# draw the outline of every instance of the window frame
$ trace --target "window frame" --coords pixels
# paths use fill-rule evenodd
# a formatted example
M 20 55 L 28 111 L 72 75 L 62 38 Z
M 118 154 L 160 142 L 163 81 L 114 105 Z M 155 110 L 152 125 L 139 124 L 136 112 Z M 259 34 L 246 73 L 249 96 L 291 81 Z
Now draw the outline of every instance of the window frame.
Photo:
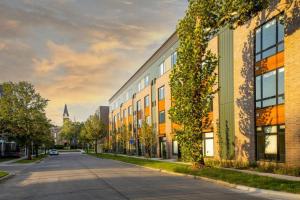
M 145 108 L 150 106 L 150 100 L 149 95 L 146 95 L 144 98 L 144 106 Z M 145 103 L 147 102 L 147 104 Z M 147 101 L 146 100 L 147 98 Z
M 163 111 L 159 111 L 159 124 L 164 124 L 166 120 L 165 111 L 166 110 L 161 110 Z M 164 113 L 164 117 L 163 121 L 161 121 L 161 113 Z
M 282 163 L 284 163 L 286 159 L 285 160 L 286 150 L 285 139 L 286 131 L 285 124 L 280 124 L 276 125 L 269 125 L 259 126 L 255 128 L 256 134 L 256 159 L 258 161 L 274 161 Z M 269 135 L 276 135 L 277 139 L 277 153 L 275 154 L 267 153 L 267 155 L 265 151 L 266 149 L 265 143 L 266 141 L 266 136 L 268 136 Z M 276 133 L 266 133 L 265 130 L 266 127 L 276 127 Z M 264 139 L 263 140 L 262 144 L 258 144 L 258 137 L 262 137 Z M 258 149 L 258 145 L 262 145 L 263 152 L 258 152 L 257 147 Z M 283 142 L 284 146 L 282 147 L 281 145 L 280 136 L 284 136 L 284 140 Z M 282 157 L 281 153 L 282 148 L 284 148 L 284 153 Z M 263 156 L 263 158 L 261 158 L 260 154 L 264 155 Z M 259 131 L 257 130 L 260 129 Z
M 164 75 L 166 71 L 165 70 L 165 65 L 164 61 L 160 63 L 159 68 L 159 74 L 160 76 Z
M 255 63 L 256 63 L 271 56 L 275 55 L 280 52 L 284 51 L 284 39 L 281 41 L 280 42 L 278 37 L 279 31 L 279 24 L 281 19 L 279 18 L 283 17 L 283 13 L 280 14 L 261 24 L 259 27 L 255 28 L 254 35 L 255 33 L 254 42 L 254 57 Z M 263 49 L 263 27 L 268 23 L 269 23 L 274 20 L 276 21 L 276 25 L 275 31 L 276 29 L 275 36 L 275 44 L 270 46 L 265 49 Z M 258 51 L 256 51 L 257 43 L 257 39 L 256 35 L 258 30 L 260 30 L 260 50 Z M 274 48 L 275 46 L 275 53 L 267 56 L 264 58 L 262 57 L 263 53 L 268 51 Z M 280 45 L 283 45 L 283 49 L 281 51 L 279 48 Z M 260 59 L 256 59 L 260 54 Z
M 165 86 L 162 86 L 158 88 L 158 101 L 166 100 L 165 99 Z M 163 92 L 163 97 L 161 97 L 160 93 L 161 89 Z
M 262 109 L 273 106 L 286 104 L 284 100 L 282 103 L 279 103 L 279 98 L 283 98 L 281 99 L 285 100 L 285 91 L 281 94 L 278 93 L 279 85 L 279 71 L 283 69 L 285 73 L 285 69 L 283 65 L 282 67 L 280 67 L 262 74 L 255 76 L 255 108 L 258 109 Z M 264 75 L 271 72 L 275 72 L 275 95 L 264 98 L 263 97 L 263 90 L 264 92 L 263 85 L 263 75 Z M 256 90 L 258 85 L 256 82 L 256 78 L 259 77 L 260 77 L 260 81 L 259 85 L 260 89 L 260 99 L 257 99 Z M 265 106 L 263 106 L 263 102 L 269 100 L 273 99 L 275 98 L 276 103 L 271 105 Z M 259 102 L 261 106 L 257 107 L 257 105 Z
M 202 134 L 203 138 L 203 155 L 206 157 L 214 157 L 215 152 L 214 149 L 214 132 L 206 132 Z M 206 153 L 206 141 L 208 140 L 212 140 L 213 142 L 213 147 L 212 151 L 213 155 L 211 155 L 207 156 Z M 213 135 L 210 137 L 206 136 L 206 134 L 207 134 L 210 133 Z

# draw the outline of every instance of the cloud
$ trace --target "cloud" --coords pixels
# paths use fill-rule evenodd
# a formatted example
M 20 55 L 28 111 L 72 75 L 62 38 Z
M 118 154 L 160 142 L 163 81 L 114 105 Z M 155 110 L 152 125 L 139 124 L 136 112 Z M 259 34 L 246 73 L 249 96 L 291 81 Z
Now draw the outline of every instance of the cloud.
M 1 0 L 0 5 L 0 81 L 17 81 L 24 80 L 32 82 L 43 96 L 50 100 L 47 110 L 47 114 L 57 125 L 62 123 L 62 114 L 64 103 L 68 104 L 70 113 L 78 120 L 84 120 L 95 111 L 98 105 L 106 105 L 109 98 L 114 94 L 163 42 L 174 31 L 178 18 L 183 15 L 187 3 L 180 0 L 95 0 L 45 0 L 41 1 L 27 0 Z

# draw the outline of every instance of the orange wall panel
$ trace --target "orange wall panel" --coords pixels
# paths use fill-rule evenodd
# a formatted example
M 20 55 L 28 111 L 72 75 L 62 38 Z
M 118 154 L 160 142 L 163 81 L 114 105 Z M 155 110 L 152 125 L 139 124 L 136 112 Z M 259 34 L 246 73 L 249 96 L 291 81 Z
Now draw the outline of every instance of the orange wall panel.
M 158 106 L 158 110 L 161 111 L 165 110 L 165 102 L 166 101 L 163 100 L 159 101 Z
M 258 75 L 264 73 L 268 71 L 270 71 L 283 66 L 284 64 L 284 52 L 281 52 L 277 54 L 262 60 L 256 63 L 255 67 L 256 69 L 255 74 Z
M 258 126 L 271 125 L 284 124 L 285 122 L 285 118 L 284 105 L 277 105 L 279 106 L 274 106 L 257 110 L 256 113 L 256 125 Z
M 147 107 L 145 107 L 145 116 L 149 116 L 150 114 L 150 110 L 149 106 Z
M 159 124 L 159 134 L 164 134 L 167 132 L 165 131 L 166 127 L 165 123 L 164 122 L 163 124 Z

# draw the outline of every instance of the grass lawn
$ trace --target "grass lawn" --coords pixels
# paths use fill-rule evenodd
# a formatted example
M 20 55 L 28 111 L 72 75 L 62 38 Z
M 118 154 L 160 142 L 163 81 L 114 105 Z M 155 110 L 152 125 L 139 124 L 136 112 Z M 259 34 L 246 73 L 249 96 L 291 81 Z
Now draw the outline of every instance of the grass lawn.
M 97 157 L 107 159 L 117 160 L 120 161 L 153 168 L 165 170 L 167 171 L 180 173 L 193 175 L 218 180 L 224 181 L 229 183 L 264 189 L 294 193 L 300 194 L 300 181 L 297 182 L 293 181 L 282 180 L 269 177 L 262 176 L 249 174 L 245 173 L 232 171 L 224 169 L 216 168 L 191 169 L 191 166 L 182 164 L 165 162 L 149 160 L 129 157 L 121 156 L 110 154 L 98 154 Z M 95 154 L 89 154 L 95 156 Z
M 5 176 L 9 174 L 8 173 L 3 171 L 0 171 L 0 178 Z
M 32 157 L 32 160 L 24 159 L 16 161 L 15 163 L 24 164 L 32 163 L 43 159 L 44 158 L 48 156 L 49 155 L 40 154 L 42 155 L 38 155 L 40 156 L 36 158 L 37 157 Z
M 0 158 L 0 163 L 3 162 L 10 161 L 11 160 L 18 159 L 16 158 Z

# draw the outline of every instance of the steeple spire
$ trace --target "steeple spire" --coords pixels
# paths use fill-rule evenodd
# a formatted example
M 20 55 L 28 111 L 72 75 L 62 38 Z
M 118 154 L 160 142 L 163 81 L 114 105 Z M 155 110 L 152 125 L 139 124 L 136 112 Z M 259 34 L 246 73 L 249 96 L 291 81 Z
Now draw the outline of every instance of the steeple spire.
M 67 105 L 65 104 L 63 116 L 63 119 L 69 119 L 69 115 Z

